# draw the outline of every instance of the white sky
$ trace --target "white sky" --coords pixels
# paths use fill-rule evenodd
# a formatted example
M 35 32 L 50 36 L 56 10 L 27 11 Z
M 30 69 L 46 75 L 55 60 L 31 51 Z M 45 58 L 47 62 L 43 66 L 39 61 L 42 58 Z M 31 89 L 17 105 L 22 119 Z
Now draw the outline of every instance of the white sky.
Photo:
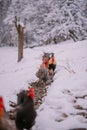
M 9 110 L 9 101 L 16 101 L 16 93 L 20 91 L 20 89 L 27 89 L 29 83 L 38 79 L 35 75 L 42 61 L 41 61 L 43 53 L 44 52 L 54 52 L 55 54 L 56 59 L 57 63 L 56 73 L 54 77 L 54 82 L 49 86 L 48 87 L 47 95 L 44 99 L 43 103 L 37 111 L 38 115 L 36 119 L 36 123 L 34 127 L 33 126 L 33 130 L 69 130 L 72 128 L 87 128 L 87 119 L 80 115 L 76 114 L 80 112 L 86 112 L 87 114 L 87 96 L 84 99 L 80 98 L 77 99 L 76 103 L 72 102 L 75 100 L 75 96 L 82 96 L 87 95 L 87 45 L 87 41 L 78 42 L 76 43 L 71 43 L 70 41 L 65 43 L 60 44 L 41 47 L 39 47 L 32 49 L 26 48 L 28 49 L 24 49 L 24 57 L 22 61 L 18 63 L 17 62 L 17 48 L 5 47 L 1 47 L 0 50 L 0 95 L 4 96 L 4 101 L 6 109 Z M 81 110 L 75 109 L 74 105 L 79 105 L 86 109 L 86 110 Z

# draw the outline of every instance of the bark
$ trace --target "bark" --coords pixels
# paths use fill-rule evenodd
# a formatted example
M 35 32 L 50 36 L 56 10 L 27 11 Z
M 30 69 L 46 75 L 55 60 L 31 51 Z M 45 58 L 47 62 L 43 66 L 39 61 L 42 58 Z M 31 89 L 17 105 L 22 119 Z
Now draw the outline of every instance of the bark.
M 22 28 L 19 24 L 18 31 L 18 62 L 22 60 L 21 59 L 23 58 L 23 26 Z

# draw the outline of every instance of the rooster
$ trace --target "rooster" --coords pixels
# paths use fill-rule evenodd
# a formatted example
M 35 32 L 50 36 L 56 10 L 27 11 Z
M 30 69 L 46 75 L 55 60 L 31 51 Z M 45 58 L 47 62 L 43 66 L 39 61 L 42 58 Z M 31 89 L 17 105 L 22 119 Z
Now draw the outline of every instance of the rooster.
M 17 129 L 18 130 L 23 130 L 24 128 L 28 130 L 30 130 L 35 123 L 35 119 L 37 114 L 36 113 L 35 109 L 34 108 L 34 104 L 33 100 L 35 95 L 34 94 L 34 88 L 31 87 L 28 91 L 23 91 L 18 94 L 18 100 L 20 98 L 19 102 L 20 100 L 18 107 L 15 121 Z M 22 97 L 22 101 L 21 99 Z
M 13 130 L 13 129 L 9 121 L 9 119 L 6 112 L 4 105 L 3 99 L 0 95 L 0 130 Z

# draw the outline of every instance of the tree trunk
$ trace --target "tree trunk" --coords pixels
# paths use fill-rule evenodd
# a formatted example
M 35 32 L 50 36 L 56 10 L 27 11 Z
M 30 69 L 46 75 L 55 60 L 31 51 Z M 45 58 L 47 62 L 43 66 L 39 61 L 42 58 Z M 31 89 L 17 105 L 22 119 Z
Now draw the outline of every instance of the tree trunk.
M 21 59 L 23 58 L 23 48 L 24 34 L 24 27 L 19 23 L 18 22 L 17 16 L 15 16 L 15 21 L 14 21 L 16 29 L 17 29 L 18 37 L 18 62 L 22 60 Z
M 21 59 L 23 58 L 23 39 L 24 41 L 23 34 L 23 29 L 19 24 L 18 35 L 18 62 L 22 60 Z

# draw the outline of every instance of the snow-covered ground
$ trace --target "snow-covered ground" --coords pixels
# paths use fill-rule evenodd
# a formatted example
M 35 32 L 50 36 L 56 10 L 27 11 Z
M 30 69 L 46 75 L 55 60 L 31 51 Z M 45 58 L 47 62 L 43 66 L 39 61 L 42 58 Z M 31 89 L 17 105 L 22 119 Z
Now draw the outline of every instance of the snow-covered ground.
M 24 49 L 24 57 L 22 61 L 18 63 L 17 62 L 17 48 L 5 47 L 0 48 L 0 95 L 4 97 L 4 101 L 6 109 L 9 110 L 9 101 L 16 101 L 16 93 L 20 91 L 20 89 L 27 89 L 27 86 L 28 88 L 30 82 L 35 81 L 38 79 L 35 75 L 41 63 L 43 52 L 54 52 L 55 54 L 56 59 L 57 63 L 56 73 L 54 77 L 54 82 L 50 85 L 48 87 L 47 95 L 44 99 L 44 101 L 37 111 L 38 115 L 36 119 L 36 123 L 34 127 L 33 126 L 33 130 L 69 130 L 73 128 L 87 128 L 87 41 L 80 41 L 82 42 L 72 43 L 66 43 L 41 47 L 39 47 L 31 49 L 27 48 L 28 49 Z M 84 117 L 81 113 L 82 113 L 86 114 L 85 115 Z

